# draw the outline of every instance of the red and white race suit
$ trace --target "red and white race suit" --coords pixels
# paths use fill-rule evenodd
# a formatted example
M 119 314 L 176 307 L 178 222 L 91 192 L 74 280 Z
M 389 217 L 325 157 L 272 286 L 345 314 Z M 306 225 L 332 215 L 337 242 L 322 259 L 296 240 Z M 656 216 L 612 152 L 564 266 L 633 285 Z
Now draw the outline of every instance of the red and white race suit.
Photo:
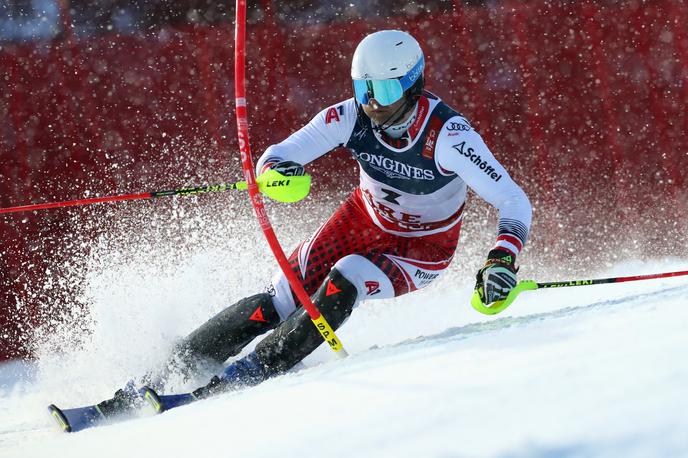
M 451 262 L 457 245 L 468 186 L 499 211 L 497 247 L 518 255 L 526 241 L 531 223 L 531 205 L 525 193 L 511 178 L 467 120 L 432 94 L 426 92 L 419 100 L 411 126 L 402 139 L 393 139 L 373 128 L 372 122 L 351 98 L 322 111 L 305 126 L 280 143 L 269 147 L 258 161 L 257 170 L 261 171 L 270 163 L 287 160 L 305 165 L 343 145 L 350 150 L 360 166 L 360 184 L 332 216 L 292 253 L 289 261 L 309 294 L 313 294 L 333 266 L 358 288 L 358 300 L 394 297 L 426 286 L 438 278 Z M 279 315 L 284 319 L 296 308 L 294 297 L 282 272 L 275 276 L 270 290 Z

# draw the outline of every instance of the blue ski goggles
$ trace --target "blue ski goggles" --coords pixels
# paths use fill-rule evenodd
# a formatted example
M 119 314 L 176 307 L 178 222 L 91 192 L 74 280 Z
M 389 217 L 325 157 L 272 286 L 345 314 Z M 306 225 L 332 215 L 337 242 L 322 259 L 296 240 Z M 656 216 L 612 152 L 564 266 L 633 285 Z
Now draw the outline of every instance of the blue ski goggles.
M 358 102 L 366 106 L 373 97 L 380 105 L 386 106 L 390 105 L 401 99 L 405 91 L 412 87 L 422 74 L 424 67 L 424 58 L 422 57 L 407 74 L 399 78 L 387 79 L 354 79 L 353 84 L 355 97 Z

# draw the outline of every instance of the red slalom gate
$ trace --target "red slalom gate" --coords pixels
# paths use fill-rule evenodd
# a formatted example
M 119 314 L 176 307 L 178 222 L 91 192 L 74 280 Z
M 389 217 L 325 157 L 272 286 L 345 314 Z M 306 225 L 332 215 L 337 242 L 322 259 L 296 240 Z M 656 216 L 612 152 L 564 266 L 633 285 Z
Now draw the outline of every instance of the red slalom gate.
M 323 315 L 319 311 L 292 270 L 272 227 L 266 212 L 253 169 L 248 130 L 248 117 L 245 84 L 245 55 L 246 13 L 246 0 L 237 0 L 236 6 L 235 45 L 235 101 L 238 139 L 244 175 L 248 188 L 249 195 L 257 217 L 268 243 L 291 287 L 325 341 L 338 356 L 343 357 L 348 356 L 342 344 Z

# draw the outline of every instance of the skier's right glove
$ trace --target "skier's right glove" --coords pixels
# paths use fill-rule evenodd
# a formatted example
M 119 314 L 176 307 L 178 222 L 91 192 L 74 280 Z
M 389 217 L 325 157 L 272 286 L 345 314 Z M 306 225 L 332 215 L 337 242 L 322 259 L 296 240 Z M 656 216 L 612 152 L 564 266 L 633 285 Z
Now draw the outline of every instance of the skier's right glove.
M 280 161 L 278 162 L 266 163 L 263 167 L 262 173 L 270 169 L 275 170 L 284 176 L 300 176 L 304 175 L 305 171 L 303 165 L 293 161 Z
M 487 305 L 500 300 L 504 300 L 512 289 L 516 286 L 516 274 L 518 270 L 515 266 L 515 256 L 508 252 L 498 249 L 494 249 L 489 252 L 487 261 L 483 267 L 477 272 L 475 289 L 478 293 L 483 304 Z

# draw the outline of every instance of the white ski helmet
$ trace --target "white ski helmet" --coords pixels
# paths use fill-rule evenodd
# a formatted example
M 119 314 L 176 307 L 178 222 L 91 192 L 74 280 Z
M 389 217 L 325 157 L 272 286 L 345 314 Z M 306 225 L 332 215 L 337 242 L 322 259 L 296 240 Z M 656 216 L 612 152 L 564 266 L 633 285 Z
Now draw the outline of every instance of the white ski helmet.
M 400 99 L 405 91 L 416 85 L 419 94 L 422 87 L 422 76 L 424 68 L 424 56 L 421 48 L 417 41 L 408 33 L 397 30 L 383 30 L 368 35 L 359 43 L 353 55 L 351 72 L 357 101 L 366 105 L 371 98 L 375 98 L 377 102 L 383 105 L 389 105 Z

